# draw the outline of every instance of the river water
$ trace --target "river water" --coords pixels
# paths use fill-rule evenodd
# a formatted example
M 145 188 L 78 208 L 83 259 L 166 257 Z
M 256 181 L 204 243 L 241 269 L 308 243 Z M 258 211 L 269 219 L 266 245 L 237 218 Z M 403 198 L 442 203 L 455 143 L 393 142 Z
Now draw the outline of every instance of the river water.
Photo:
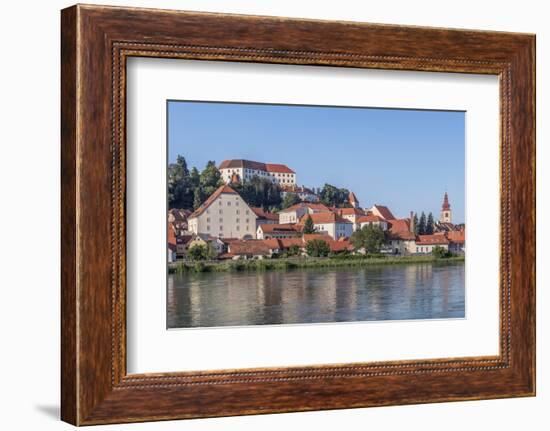
M 314 268 L 287 270 L 204 273 L 168 276 L 167 326 L 172 328 L 235 326 L 274 324 L 287 324 L 419 319 L 463 318 L 465 314 L 465 290 L 464 263 L 429 264 L 415 264 L 318 269 Z

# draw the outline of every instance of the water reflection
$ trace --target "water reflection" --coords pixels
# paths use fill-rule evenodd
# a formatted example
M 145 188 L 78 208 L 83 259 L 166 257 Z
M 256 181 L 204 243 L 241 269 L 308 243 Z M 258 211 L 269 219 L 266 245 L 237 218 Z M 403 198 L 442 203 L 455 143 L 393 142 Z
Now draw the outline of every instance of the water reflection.
M 309 269 L 281 271 L 168 275 L 168 327 L 173 328 L 333 322 L 444 318 L 464 318 L 464 263 L 443 265 L 431 264 L 335 269 Z

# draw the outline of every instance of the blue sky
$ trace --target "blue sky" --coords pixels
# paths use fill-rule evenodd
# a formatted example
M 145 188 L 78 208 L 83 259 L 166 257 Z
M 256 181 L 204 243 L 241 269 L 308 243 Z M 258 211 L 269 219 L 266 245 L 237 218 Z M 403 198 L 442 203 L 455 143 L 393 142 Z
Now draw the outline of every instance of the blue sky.
M 354 191 L 364 208 L 377 204 L 388 205 L 396 217 L 407 217 L 410 211 L 433 213 L 438 218 L 444 192 L 448 192 L 455 223 L 464 222 L 465 186 L 465 112 L 311 106 L 168 101 L 168 162 L 174 162 L 178 154 L 185 156 L 188 164 L 202 170 L 208 160 L 242 159 L 285 164 L 296 171 L 299 184 L 308 187 L 322 187 L 325 182 Z

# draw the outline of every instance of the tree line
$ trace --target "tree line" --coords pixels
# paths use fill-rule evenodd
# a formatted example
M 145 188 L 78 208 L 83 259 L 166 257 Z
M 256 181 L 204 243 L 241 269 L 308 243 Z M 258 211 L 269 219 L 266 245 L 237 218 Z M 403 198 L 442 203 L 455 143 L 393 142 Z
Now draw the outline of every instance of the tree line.
M 195 166 L 189 171 L 185 158 L 179 155 L 174 163 L 168 165 L 168 200 L 169 208 L 176 208 L 194 210 L 211 194 L 223 183 L 219 172 L 214 161 L 208 161 L 207 166 L 200 172 Z
M 430 235 L 434 233 L 435 229 L 435 223 L 433 215 L 431 212 L 426 216 L 425 212 L 421 212 L 420 219 L 416 213 L 413 218 L 414 226 L 414 231 L 416 235 Z

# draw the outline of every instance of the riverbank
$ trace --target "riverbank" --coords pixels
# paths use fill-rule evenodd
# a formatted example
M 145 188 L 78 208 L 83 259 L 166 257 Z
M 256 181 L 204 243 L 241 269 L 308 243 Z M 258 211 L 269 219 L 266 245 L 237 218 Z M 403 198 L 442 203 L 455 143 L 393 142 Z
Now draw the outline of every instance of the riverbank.
M 355 256 L 346 256 L 345 258 L 339 257 L 326 257 L 322 258 L 302 257 L 255 260 L 206 261 L 208 262 L 200 261 L 195 262 L 183 261 L 168 264 L 168 270 L 169 274 L 180 273 L 227 272 L 250 271 L 283 270 L 306 268 L 319 268 L 342 267 L 381 265 L 400 265 L 404 264 L 439 263 L 443 264 L 457 262 L 464 262 L 465 256 L 455 256 L 444 258 L 437 258 L 433 256 L 389 256 L 377 257 Z

